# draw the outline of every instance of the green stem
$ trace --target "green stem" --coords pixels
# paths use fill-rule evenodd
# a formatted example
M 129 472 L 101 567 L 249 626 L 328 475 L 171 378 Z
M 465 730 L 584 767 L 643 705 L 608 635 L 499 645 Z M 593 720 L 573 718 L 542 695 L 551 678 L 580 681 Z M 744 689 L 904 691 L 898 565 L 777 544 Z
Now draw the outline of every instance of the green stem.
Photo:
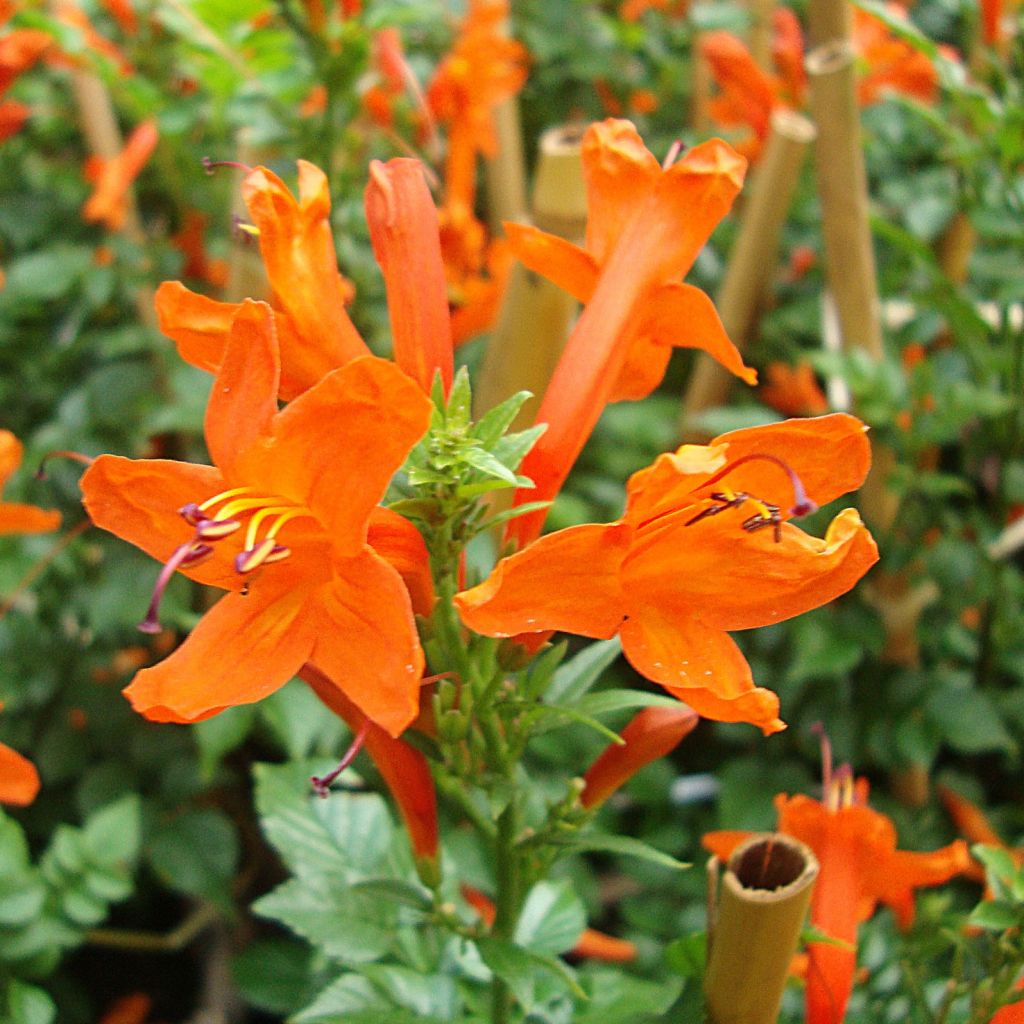
M 492 934 L 496 938 L 510 940 L 513 935 L 519 908 L 519 859 L 515 844 L 518 814 L 516 801 L 514 797 L 497 818 L 497 830 L 494 847 L 494 856 L 496 887 L 495 897 L 496 913 Z M 492 1024 L 508 1024 L 511 1018 L 512 995 L 505 981 L 496 975 L 492 978 Z

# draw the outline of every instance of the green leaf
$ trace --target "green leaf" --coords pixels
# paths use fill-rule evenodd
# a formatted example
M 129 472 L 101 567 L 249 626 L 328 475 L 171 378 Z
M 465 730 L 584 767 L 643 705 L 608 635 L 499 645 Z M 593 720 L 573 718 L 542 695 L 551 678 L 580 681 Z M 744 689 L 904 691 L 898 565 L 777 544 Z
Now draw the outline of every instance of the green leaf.
M 695 932 L 676 939 L 665 948 L 665 962 L 669 969 L 682 977 L 702 979 L 705 971 L 707 952 L 707 932 Z
M 1004 931 L 1019 927 L 1023 915 L 1021 906 L 1001 900 L 990 900 L 981 903 L 973 909 L 967 919 L 969 925 L 979 927 L 992 931 Z
M 36 874 L 27 872 L 14 875 L 0 875 L 0 926 L 15 926 L 28 923 L 39 914 L 42 909 L 45 897 L 44 887 Z M 6 864 L 2 870 L 7 871 Z
M 478 420 L 473 429 L 473 435 L 485 450 L 490 450 L 504 434 L 518 414 L 523 405 L 533 396 L 531 392 L 524 390 L 516 393 L 490 410 Z
M 289 1024 L 335 1024 L 357 1020 L 360 1013 L 376 1013 L 380 1022 L 390 1021 L 390 1005 L 367 979 L 357 974 L 349 973 L 343 975 L 320 992 L 314 1001 L 289 1019 Z
M 471 416 L 472 400 L 471 388 L 468 369 L 463 365 L 456 373 L 450 391 L 446 408 L 447 429 L 456 431 L 465 429 L 469 425 Z
M 372 897 L 376 896 L 427 913 L 432 909 L 432 903 L 429 892 L 422 887 L 398 879 L 384 878 L 376 878 L 356 883 L 349 888 L 350 892 L 366 895 Z
M 627 689 L 608 689 L 593 694 L 589 694 L 579 700 L 575 706 L 578 711 L 595 717 L 609 714 L 619 710 L 659 706 L 664 707 L 678 708 L 680 703 L 678 699 L 651 692 Z
M 542 704 L 534 708 L 530 713 L 533 732 L 538 734 L 563 727 L 572 721 L 587 726 L 611 742 L 621 746 L 624 742 L 619 735 L 596 719 L 572 708 L 564 707 L 552 707 Z
M 575 944 L 586 925 L 585 910 L 581 901 L 574 891 L 570 882 L 564 879 L 557 882 L 541 881 L 534 885 L 528 893 L 516 925 L 514 937 L 516 944 L 542 954 L 559 954 L 569 949 Z
M 545 836 L 545 841 L 567 848 L 570 852 L 601 851 L 643 860 L 676 870 L 688 868 L 690 864 L 679 860 L 635 838 L 619 835 L 592 833 L 583 834 L 549 835 Z
M 547 424 L 543 423 L 515 434 L 507 435 L 500 440 L 492 449 L 492 454 L 506 466 L 513 470 L 518 469 L 524 458 L 547 428 Z
M 940 727 L 946 742 L 954 749 L 967 755 L 996 750 L 1012 753 L 1017 750 L 1016 742 L 1006 729 L 988 694 L 950 682 L 932 689 L 926 701 L 926 715 Z
M 278 920 L 329 956 L 344 963 L 363 963 L 378 959 L 391 947 L 394 924 L 394 908 L 369 898 L 337 887 L 324 879 L 308 878 L 287 881 L 254 903 L 253 910 L 260 915 Z
M 8 1015 L 4 1017 L 4 1024 L 52 1024 L 56 1018 L 56 1007 L 49 995 L 42 989 L 17 980 L 12 980 L 9 985 L 7 996 Z
M 190 731 L 196 742 L 199 752 L 200 772 L 205 782 L 211 780 L 224 757 L 243 743 L 248 735 L 260 705 L 250 704 L 230 708 L 213 717 L 196 723 Z
M 130 866 L 138 856 L 141 840 L 141 805 L 138 795 L 131 794 L 104 806 L 89 817 L 82 832 L 86 854 L 91 862 L 107 868 L 122 868 Z
M 490 477 L 500 480 L 512 487 L 516 486 L 517 482 L 516 474 L 491 453 L 479 448 L 471 448 L 464 452 L 462 459 L 466 464 Z
M 259 704 L 259 713 L 281 744 L 290 759 L 295 760 L 309 756 L 321 742 L 339 747 L 344 730 L 340 721 L 316 696 L 310 688 L 298 680 L 293 680 Z
M 361 972 L 377 988 L 385 993 L 393 1003 L 416 1014 L 418 1019 L 425 1017 L 446 1021 L 458 1020 L 460 1001 L 454 980 L 449 976 L 424 974 L 407 967 L 388 964 L 372 964 L 362 968 Z
M 238 844 L 234 826 L 224 813 L 213 809 L 197 809 L 175 817 L 163 825 L 150 842 L 148 852 L 153 867 L 166 884 L 178 891 L 230 905 L 230 886 L 238 862 Z
M 573 1024 L 636 1024 L 651 1017 L 660 1017 L 668 1012 L 678 997 L 685 983 L 683 978 L 660 978 L 656 981 L 649 981 L 623 974 L 608 968 L 596 968 L 589 971 L 584 984 L 591 997 L 591 1003 L 573 1017 Z
M 288 938 L 271 938 L 255 941 L 233 959 L 231 969 L 233 979 L 246 1002 L 260 1009 L 277 1014 L 287 1014 L 296 1010 L 311 998 L 312 949 L 304 943 Z
M 547 694 L 548 702 L 554 704 L 574 704 L 597 682 L 601 674 L 621 654 L 621 644 L 617 636 L 611 639 L 590 644 L 571 659 L 559 667 Z
M 587 999 L 586 994 L 577 981 L 574 973 L 561 961 L 523 948 L 510 941 L 489 937 L 478 939 L 476 943 L 485 964 L 499 977 L 507 983 L 514 996 L 524 1009 L 528 1010 L 533 1006 L 537 969 L 553 976 L 579 999 Z

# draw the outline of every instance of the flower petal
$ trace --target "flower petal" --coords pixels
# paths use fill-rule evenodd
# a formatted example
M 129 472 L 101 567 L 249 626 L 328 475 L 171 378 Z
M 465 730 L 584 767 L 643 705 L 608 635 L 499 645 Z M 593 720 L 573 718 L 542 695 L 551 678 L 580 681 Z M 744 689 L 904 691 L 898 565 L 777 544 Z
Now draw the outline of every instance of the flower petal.
M 162 460 L 132 460 L 117 456 L 100 455 L 80 479 L 86 511 L 96 525 L 135 545 L 157 560 L 165 562 L 177 547 L 191 538 L 195 531 L 177 511 L 187 503 L 205 501 L 227 487 L 220 471 L 212 467 Z M 230 555 L 223 545 L 214 545 L 213 557 L 183 573 L 198 582 L 232 590 L 241 590 L 245 581 L 234 569 Z
M 446 395 L 450 388 L 453 375 L 453 345 L 444 266 L 442 259 L 437 212 L 426 183 L 421 162 L 408 158 L 396 158 L 385 164 L 375 160 L 370 163 L 370 179 L 365 191 L 365 208 L 375 257 L 382 270 L 387 291 L 394 357 L 397 363 L 429 395 L 436 372 L 440 372 Z
M 259 231 L 259 244 L 275 299 L 274 305 L 286 311 L 303 346 L 316 352 L 319 361 L 335 367 L 369 352 L 344 308 L 351 289 L 339 272 L 330 222 L 330 197 L 326 176 L 318 167 L 299 160 L 299 201 L 295 199 L 278 176 L 265 168 L 257 168 L 246 177 L 242 189 L 244 201 Z
M 48 532 L 59 528 L 61 521 L 61 515 L 58 511 L 48 510 L 25 504 L 0 502 L 0 535 L 15 533 L 35 533 Z
M 337 552 L 357 554 L 362 548 L 371 511 L 382 498 L 394 473 L 428 427 L 432 404 L 416 383 L 389 361 L 366 356 L 347 363 L 294 400 L 275 419 L 271 435 L 259 453 L 253 452 L 251 466 L 254 482 L 311 509 L 330 536 Z
M 752 837 L 756 833 L 740 830 L 719 830 L 703 834 L 701 841 L 702 846 L 724 863 L 728 861 L 736 847 Z
M 532 226 L 513 222 L 505 222 L 503 226 L 511 249 L 517 259 L 530 270 L 548 279 L 583 303 L 589 301 L 595 287 L 599 271 L 598 265 L 592 256 L 583 249 L 573 243 Z
M 962 840 L 958 840 L 935 851 L 919 852 L 897 850 L 886 864 L 873 863 L 867 870 L 867 885 L 878 899 L 890 906 L 896 916 L 899 927 L 904 930 L 912 926 L 914 915 L 914 888 L 921 886 L 939 885 L 969 869 L 971 860 L 967 844 Z
M 278 411 L 279 355 L 273 317 L 269 305 L 246 299 L 234 317 L 222 363 L 210 393 L 204 423 L 207 446 L 213 460 L 230 483 L 257 475 L 261 453 L 252 450 L 270 434 L 272 422 Z
M 430 614 L 436 599 L 428 551 L 422 535 L 410 521 L 388 508 L 376 507 L 371 512 L 366 543 L 398 571 L 409 593 L 414 613 L 426 616 Z
M 0 493 L 7 482 L 20 465 L 23 457 L 23 446 L 16 436 L 9 430 L 0 429 Z
M 692 616 L 671 617 L 644 608 L 642 615 L 627 620 L 620 632 L 625 655 L 638 672 L 661 685 L 704 717 L 720 721 L 749 723 L 758 726 L 767 735 L 785 729 L 785 724 L 778 717 L 779 703 L 777 694 L 754 686 L 749 666 L 739 649 L 728 635 L 708 626 Z
M 789 524 L 782 524 L 780 543 L 775 542 L 771 528 L 748 534 L 740 524 L 750 514 L 741 507 L 687 526 L 692 509 L 663 517 L 641 532 L 623 566 L 623 589 L 642 602 L 643 611 L 659 609 L 677 621 L 696 615 L 710 628 L 729 631 L 773 624 L 825 604 L 851 589 L 878 558 L 877 546 L 854 509 L 843 510 L 832 522 L 823 541 Z
M 360 711 L 392 736 L 398 736 L 416 717 L 419 710 L 419 692 L 424 664 L 408 593 L 397 571 L 367 547 L 357 557 L 336 560 L 334 581 L 317 591 L 309 613 L 317 635 L 310 661 L 331 679 Z
M 624 600 L 619 583 L 619 571 L 629 538 L 629 530 L 617 524 L 602 525 L 588 524 L 548 534 L 514 555 L 500 561 L 484 583 L 455 595 L 454 602 L 465 625 L 483 635 L 508 637 L 523 633 L 558 630 L 596 638 L 613 637 L 623 617 Z
M 310 603 L 310 588 L 296 585 L 296 578 L 290 574 L 268 572 L 265 576 L 252 582 L 249 595 L 227 594 L 209 610 L 181 646 L 156 666 L 141 670 L 124 692 L 134 709 L 152 721 L 192 722 L 207 718 L 227 708 L 260 700 L 284 685 L 307 660 L 317 638 L 317 617 L 306 614 Z
M 4 744 L 0 744 L 0 803 L 18 806 L 26 806 L 34 800 L 40 788 L 39 776 L 35 767 L 28 759 Z

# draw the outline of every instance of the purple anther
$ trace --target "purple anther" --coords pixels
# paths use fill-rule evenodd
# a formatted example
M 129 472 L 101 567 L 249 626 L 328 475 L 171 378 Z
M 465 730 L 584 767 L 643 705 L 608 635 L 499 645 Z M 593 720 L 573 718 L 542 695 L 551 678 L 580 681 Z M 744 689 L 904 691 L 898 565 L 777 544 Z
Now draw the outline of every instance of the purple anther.
M 275 543 L 269 554 L 263 560 L 263 564 L 269 564 L 287 559 L 291 554 L 291 550 L 286 546 Z
M 193 545 L 192 549 L 181 562 L 181 568 L 192 568 L 204 562 L 213 554 L 214 548 L 208 544 L 200 543 Z
M 232 519 L 203 519 L 195 524 L 197 537 L 206 540 L 216 540 L 230 535 L 240 528 L 242 522 Z
M 178 512 L 187 523 L 192 526 L 197 526 L 208 518 L 197 503 L 190 502 L 180 508 Z
M 156 582 L 150 604 L 145 617 L 137 626 L 139 631 L 150 634 L 160 633 L 161 629 L 157 616 L 159 604 L 167 584 L 177 569 L 183 565 L 196 547 L 192 540 L 177 547 L 162 568 Z
M 243 574 L 253 571 L 265 563 L 278 545 L 269 537 L 252 548 L 244 550 L 237 555 L 234 562 L 235 568 L 238 573 Z
M 315 795 L 325 799 L 329 794 L 330 786 L 351 763 L 359 752 L 363 745 L 369 731 L 370 723 L 368 719 L 363 722 L 355 735 L 351 744 L 336 768 L 322 777 L 314 776 L 310 779 Z
M 817 510 L 818 505 L 807 496 L 801 480 L 794 470 L 783 460 L 771 454 L 754 452 L 742 456 L 724 467 L 702 484 L 701 488 L 707 487 L 725 477 L 746 462 L 757 460 L 763 460 L 771 462 L 781 468 L 789 478 L 793 492 L 794 504 L 789 510 L 789 515 L 795 518 L 801 518 Z

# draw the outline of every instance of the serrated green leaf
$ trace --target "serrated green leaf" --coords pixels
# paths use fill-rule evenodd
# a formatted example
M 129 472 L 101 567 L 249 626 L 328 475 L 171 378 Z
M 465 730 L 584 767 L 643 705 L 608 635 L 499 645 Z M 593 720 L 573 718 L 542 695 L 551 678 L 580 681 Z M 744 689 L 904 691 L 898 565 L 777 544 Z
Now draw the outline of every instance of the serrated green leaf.
M 579 984 L 573 971 L 560 960 L 527 950 L 509 941 L 488 937 L 476 941 L 482 960 L 496 975 L 506 982 L 515 997 L 524 1009 L 529 1010 L 534 1003 L 535 977 L 538 968 L 554 977 L 579 999 L 586 1000 L 587 996 Z
M 524 458 L 547 428 L 547 424 L 539 424 L 524 431 L 508 435 L 500 439 L 491 449 L 492 454 L 503 464 L 513 470 L 518 469 Z
M 535 884 L 528 893 L 515 928 L 514 941 L 518 945 L 542 954 L 555 955 L 566 951 L 576 943 L 586 924 L 585 908 L 567 879 L 554 882 L 542 881 Z
M 358 882 L 349 887 L 350 892 L 372 897 L 376 896 L 426 913 L 432 909 L 432 902 L 429 892 L 422 887 L 396 879 L 388 878 L 377 878 Z

